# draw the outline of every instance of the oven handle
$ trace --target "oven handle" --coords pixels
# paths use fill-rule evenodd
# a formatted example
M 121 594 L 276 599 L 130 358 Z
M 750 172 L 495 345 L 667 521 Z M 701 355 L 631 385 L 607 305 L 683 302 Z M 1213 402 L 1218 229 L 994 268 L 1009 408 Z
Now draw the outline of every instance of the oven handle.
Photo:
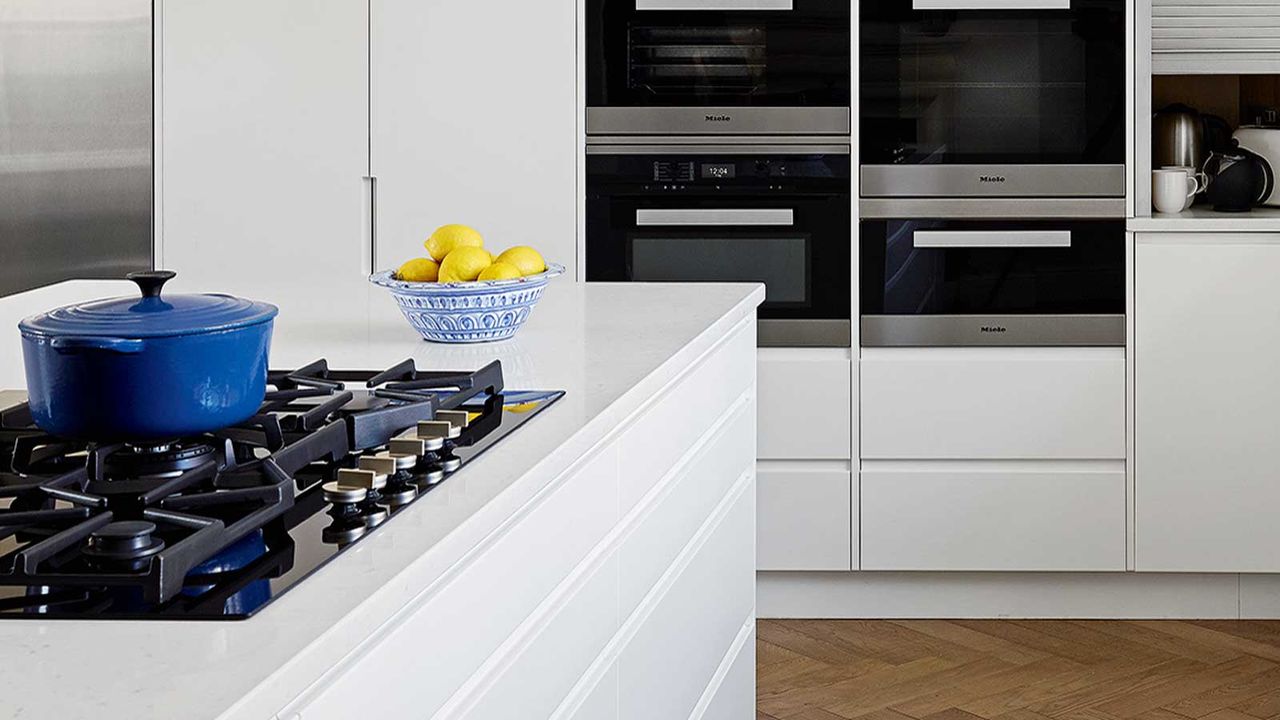
M 794 10 L 793 0 L 636 0 L 635 6 L 637 11 L 727 11 Z
M 1071 0 L 913 0 L 912 4 L 913 10 L 955 10 L 959 11 L 970 10 L 1071 10 Z
M 789 208 L 735 209 L 636 209 L 636 226 L 650 226 L 790 226 L 794 225 L 794 210 Z
M 920 248 L 1069 248 L 1072 242 L 1071 231 L 922 231 L 914 232 L 913 241 L 914 247 Z

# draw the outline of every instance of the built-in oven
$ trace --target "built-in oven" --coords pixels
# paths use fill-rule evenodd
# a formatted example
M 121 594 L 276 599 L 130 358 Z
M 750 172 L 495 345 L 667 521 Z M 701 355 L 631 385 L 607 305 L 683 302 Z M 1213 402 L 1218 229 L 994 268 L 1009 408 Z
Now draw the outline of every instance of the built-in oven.
M 1126 281 L 1125 220 L 1098 218 L 1019 219 L 945 218 L 913 213 L 910 217 L 865 217 L 860 223 L 860 340 L 863 347 L 992 346 L 1124 346 L 1125 340 Z
M 846 134 L 850 131 L 851 67 L 851 3 L 828 0 L 587 0 L 587 132 L 592 135 L 667 134 L 785 134 L 808 135 Z
M 1044 197 L 1124 196 L 1126 144 L 1126 0 L 883 0 L 860 3 L 860 117 L 861 195 L 867 197 L 1009 196 Z
M 671 282 L 760 282 L 766 286 L 766 298 L 759 310 L 758 342 L 763 346 L 849 346 L 851 341 L 851 179 L 849 145 L 720 145 L 648 144 L 633 146 L 588 146 L 587 164 L 585 275 L 588 281 Z

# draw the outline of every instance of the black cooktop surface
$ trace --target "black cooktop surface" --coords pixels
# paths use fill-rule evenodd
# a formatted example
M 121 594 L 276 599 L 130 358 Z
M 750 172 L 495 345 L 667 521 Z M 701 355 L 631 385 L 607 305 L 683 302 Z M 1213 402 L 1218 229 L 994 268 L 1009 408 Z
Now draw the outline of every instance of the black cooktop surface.
M 25 403 L 0 410 L 0 618 L 155 619 L 244 619 L 299 583 L 333 557 L 394 518 L 396 514 L 560 398 L 564 392 L 505 390 L 498 361 L 473 372 L 420 371 L 409 360 L 383 372 L 331 370 L 323 359 L 296 370 L 270 372 L 268 394 L 258 414 L 242 424 L 209 434 L 145 446 L 68 441 L 45 434 L 33 425 Z

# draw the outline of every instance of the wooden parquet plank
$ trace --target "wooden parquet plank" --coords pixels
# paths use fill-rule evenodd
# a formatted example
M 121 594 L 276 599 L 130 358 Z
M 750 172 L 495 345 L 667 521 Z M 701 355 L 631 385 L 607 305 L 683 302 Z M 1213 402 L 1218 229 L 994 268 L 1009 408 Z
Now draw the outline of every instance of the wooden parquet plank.
M 1090 664 L 1104 660 L 1107 656 L 1104 650 L 1086 642 L 1061 638 L 1024 625 L 1008 621 L 966 621 L 956 621 L 962 626 L 1051 654 L 1086 664 Z
M 989 655 L 1013 664 L 1024 664 L 1048 657 L 1047 653 L 1001 639 L 997 637 L 970 629 L 947 620 L 905 620 L 892 623 L 907 628 L 917 633 L 927 635 Z
M 1145 645 L 1170 654 L 1188 658 L 1209 665 L 1215 665 L 1234 658 L 1240 653 L 1234 650 L 1199 643 L 1175 636 L 1133 623 L 1106 621 L 1076 621 L 1076 623 L 1098 632 L 1110 635 L 1135 643 Z
M 952 668 L 952 664 L 937 658 L 924 658 L 898 666 L 886 668 L 866 673 L 859 676 L 820 687 L 799 688 L 759 696 L 757 706 L 759 710 L 780 717 L 796 714 L 809 707 L 820 707 L 841 714 L 829 706 L 843 702 L 848 698 L 856 698 L 879 688 L 891 687 Z
M 939 671 L 887 686 L 865 688 L 860 693 L 848 695 L 844 701 L 823 706 L 828 710 L 847 717 L 855 717 L 881 707 L 889 707 L 901 712 L 895 704 L 917 696 L 934 687 L 982 682 L 982 678 L 1014 667 L 993 658 L 986 658 L 967 664 L 948 667 Z
M 1085 670 L 1083 665 L 1058 657 L 1046 657 L 1044 659 L 978 678 L 971 678 L 960 684 L 930 688 L 916 696 L 894 703 L 891 708 L 916 718 L 937 712 L 950 707 L 957 707 L 969 701 L 1033 683 L 1048 678 L 1073 675 Z
M 1248 655 L 1242 655 L 1236 659 L 1207 668 L 1191 675 L 1168 680 L 1098 705 L 1098 709 L 1120 718 L 1126 718 L 1162 707 L 1221 685 L 1238 681 L 1273 669 L 1276 664 Z
M 1280 716 L 1280 690 L 1272 690 L 1232 706 L 1234 709 L 1256 718 L 1265 719 Z
M 1038 682 L 963 704 L 962 708 L 988 717 L 1020 708 L 1026 708 L 1044 716 L 1056 717 L 1073 713 L 1127 693 L 1205 668 L 1202 664 L 1183 658 L 1177 658 L 1156 664 L 1132 663 L 1125 657 L 1109 663 L 1097 663 L 1074 675 Z
M 1199 624 L 1181 621 L 1134 621 L 1137 625 L 1185 639 L 1189 641 L 1224 648 L 1274 661 L 1280 662 L 1280 644 L 1272 645 L 1218 629 Z
M 1280 666 L 1264 673 L 1236 682 L 1228 683 L 1196 695 L 1188 697 L 1163 707 L 1177 714 L 1194 718 L 1201 718 L 1217 711 L 1229 708 L 1239 703 L 1266 693 L 1280 690 Z

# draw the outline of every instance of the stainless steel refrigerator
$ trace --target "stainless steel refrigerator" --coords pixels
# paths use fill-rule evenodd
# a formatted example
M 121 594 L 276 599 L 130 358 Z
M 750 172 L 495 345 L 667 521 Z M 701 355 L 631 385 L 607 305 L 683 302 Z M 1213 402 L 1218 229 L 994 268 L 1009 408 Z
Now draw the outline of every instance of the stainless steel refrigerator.
M 153 147 L 152 0 L 0 0 L 0 296 L 72 278 L 121 277 L 125 272 L 152 267 Z

